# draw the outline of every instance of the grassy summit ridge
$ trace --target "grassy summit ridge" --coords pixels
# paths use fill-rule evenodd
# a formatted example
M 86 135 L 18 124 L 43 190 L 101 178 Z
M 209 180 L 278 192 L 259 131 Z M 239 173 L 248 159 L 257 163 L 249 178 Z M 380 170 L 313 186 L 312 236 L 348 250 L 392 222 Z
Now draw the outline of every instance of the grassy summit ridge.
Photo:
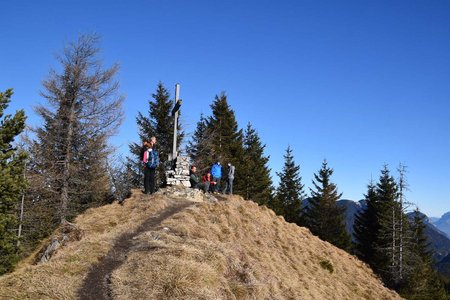
M 236 196 L 219 197 L 219 202 L 199 202 L 165 219 L 147 231 L 142 231 L 130 240 L 130 248 L 122 262 L 110 275 L 109 294 L 113 299 L 401 299 L 396 293 L 385 288 L 366 265 L 347 253 L 310 234 L 309 230 L 286 222 L 268 209 Z M 95 266 L 114 246 L 115 242 L 125 233 L 136 230 L 145 220 L 180 201 L 185 200 L 164 191 L 154 196 L 148 197 L 136 190 L 123 206 L 113 204 L 89 210 L 74 221 L 82 233 L 80 240 L 71 241 L 58 251 L 46 264 L 32 265 L 25 262 L 12 274 L 0 278 L 0 299 L 75 299 L 89 271 L 95 270 Z

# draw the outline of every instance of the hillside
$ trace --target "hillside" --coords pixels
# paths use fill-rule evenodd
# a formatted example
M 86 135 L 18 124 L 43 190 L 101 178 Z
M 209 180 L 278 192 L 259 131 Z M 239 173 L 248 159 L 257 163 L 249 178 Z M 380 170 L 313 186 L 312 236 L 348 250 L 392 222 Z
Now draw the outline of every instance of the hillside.
M 218 201 L 189 189 L 177 190 L 173 189 L 160 191 L 155 196 L 146 196 L 137 191 L 121 206 L 117 203 L 89 210 L 75 220 L 76 228 L 69 235 L 69 241 L 52 256 L 48 262 L 35 265 L 29 264 L 36 259 L 32 257 L 22 263 L 14 273 L 0 277 L 0 299 L 127 299 L 401 299 L 396 293 L 385 288 L 366 265 L 347 253 L 312 235 L 308 230 L 286 222 L 268 209 L 236 196 L 219 196 Z

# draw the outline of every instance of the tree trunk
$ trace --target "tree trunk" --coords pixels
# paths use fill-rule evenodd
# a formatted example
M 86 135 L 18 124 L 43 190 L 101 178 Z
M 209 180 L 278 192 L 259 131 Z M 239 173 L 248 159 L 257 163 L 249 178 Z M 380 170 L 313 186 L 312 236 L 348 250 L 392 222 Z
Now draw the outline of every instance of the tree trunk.
M 70 106 L 69 121 L 67 131 L 67 135 L 65 148 L 66 148 L 63 166 L 63 182 L 61 192 L 61 213 L 60 218 L 62 224 L 66 223 L 66 219 L 68 214 L 69 194 L 70 167 L 70 162 L 71 150 L 73 135 L 73 128 L 75 116 L 75 96 Z

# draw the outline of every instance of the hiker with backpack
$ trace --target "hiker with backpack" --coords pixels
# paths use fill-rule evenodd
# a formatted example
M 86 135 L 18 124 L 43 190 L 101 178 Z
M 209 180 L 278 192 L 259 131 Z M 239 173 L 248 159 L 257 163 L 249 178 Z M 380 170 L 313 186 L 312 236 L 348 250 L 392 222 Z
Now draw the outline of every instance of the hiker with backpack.
M 159 156 L 155 146 L 156 142 L 156 137 L 153 136 L 149 141 L 144 141 L 144 150 L 142 154 L 142 160 L 144 167 L 144 194 L 153 194 L 155 191 L 155 179 L 156 169 L 159 164 Z

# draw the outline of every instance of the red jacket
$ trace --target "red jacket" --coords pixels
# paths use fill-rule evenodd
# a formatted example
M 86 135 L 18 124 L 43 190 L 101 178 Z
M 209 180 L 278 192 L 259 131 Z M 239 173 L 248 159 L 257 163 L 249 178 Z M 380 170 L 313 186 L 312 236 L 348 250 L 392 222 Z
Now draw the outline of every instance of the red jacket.
M 217 182 L 212 181 L 212 177 L 210 175 L 208 179 L 207 175 L 203 175 L 205 176 L 202 176 L 202 182 L 210 182 L 210 186 L 211 184 L 215 184 Z

